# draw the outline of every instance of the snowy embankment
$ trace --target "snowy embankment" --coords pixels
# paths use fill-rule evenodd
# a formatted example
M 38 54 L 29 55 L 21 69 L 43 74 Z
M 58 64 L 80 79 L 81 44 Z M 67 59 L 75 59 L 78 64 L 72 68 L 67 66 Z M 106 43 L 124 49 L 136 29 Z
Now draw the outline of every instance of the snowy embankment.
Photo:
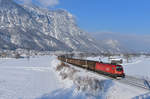
M 99 75 L 88 71 L 83 69 L 78 68 L 73 66 L 62 64 L 60 66 L 60 61 L 57 60 L 55 56 L 41 56 L 39 57 L 27 59 L 0 59 L 0 99 L 132 99 L 130 98 L 137 99 L 141 98 L 143 99 L 147 99 L 150 97 L 150 93 L 147 91 L 130 86 L 122 84 L 118 82 L 102 77 Z
M 123 64 L 122 65 L 124 68 L 125 74 L 132 76 L 143 78 L 147 78 L 146 79 L 150 78 L 150 57 L 147 57 L 143 56 L 135 58 L 135 57 L 128 61 L 130 62 L 128 63 L 125 61 L 127 60 L 121 57 L 116 56 L 116 58 L 122 58 L 123 60 Z M 99 57 L 89 57 L 86 59 L 93 60 L 99 61 Z M 100 59 L 103 60 L 101 61 L 108 62 L 108 57 L 104 57 Z
M 64 88 L 62 88 L 53 92 L 53 93 L 46 94 L 40 98 L 37 99 L 130 99 L 135 98 L 133 99 L 144 98 L 149 98 L 150 96 L 150 95 L 149 91 L 147 91 L 140 89 L 127 85 L 122 84 L 113 80 L 103 77 L 97 74 L 84 69 L 79 68 L 68 64 L 62 64 L 55 67 L 53 67 L 53 69 L 58 77 L 60 83 L 61 82 L 64 86 Z

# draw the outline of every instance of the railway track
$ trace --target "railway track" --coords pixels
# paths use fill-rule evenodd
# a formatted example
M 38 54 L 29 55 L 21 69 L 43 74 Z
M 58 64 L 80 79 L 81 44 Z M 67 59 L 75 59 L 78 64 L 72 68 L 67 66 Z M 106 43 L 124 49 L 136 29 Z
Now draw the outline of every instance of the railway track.
M 138 78 L 131 76 L 126 75 L 126 77 L 124 79 L 118 80 L 118 82 L 126 84 L 132 86 L 140 88 L 147 90 L 150 90 L 150 89 L 146 84 L 145 86 L 145 82 L 146 80 Z M 149 85 L 150 83 L 150 82 L 148 83 Z
M 126 75 L 125 78 L 122 78 L 124 76 L 117 76 L 117 77 L 113 75 L 107 74 L 107 75 L 100 74 L 102 73 L 96 73 L 100 71 L 100 70 L 96 68 L 96 61 L 84 60 L 69 58 L 64 57 L 62 56 L 58 56 L 58 59 L 65 63 L 72 65 L 74 65 L 74 67 L 86 68 L 89 72 L 92 72 L 105 77 L 106 78 L 108 78 L 124 84 L 132 86 L 139 88 L 145 89 L 146 90 L 150 90 L 150 82 L 146 80 L 138 78 L 132 76 Z M 100 67 L 106 66 L 106 63 L 102 63 L 104 64 L 104 65 Z M 121 78 L 120 80 L 116 79 L 119 77 L 121 77 Z M 102 70 L 105 69 L 104 67 Z M 107 72 L 105 70 L 105 73 L 104 74 Z M 111 66 L 113 65 L 108 65 Z
M 97 74 L 104 77 L 118 82 L 124 84 L 134 87 L 135 87 L 146 90 L 146 91 L 150 91 L 150 87 L 148 87 L 144 84 L 145 80 L 143 79 L 138 78 L 131 76 L 126 75 L 126 77 L 118 80 L 118 79 L 113 78 L 108 76 L 97 73 L 95 74 Z M 96 72 L 90 71 L 88 71 L 94 73 Z M 150 81 L 147 82 L 150 84 Z
M 99 76 L 103 76 L 104 77 L 118 82 L 124 84 L 129 85 L 129 86 L 138 88 L 143 89 L 147 91 L 150 91 L 150 87 L 147 87 L 144 82 L 146 81 L 143 79 L 137 78 L 132 76 L 126 75 L 125 78 L 119 79 L 119 80 L 105 75 L 97 73 L 93 71 L 89 70 L 86 70 L 89 72 L 95 74 Z M 86 69 L 76 66 L 75 66 L 71 64 L 64 62 L 67 64 L 75 68 L 79 68 L 84 70 Z M 147 82 L 150 84 L 150 81 Z

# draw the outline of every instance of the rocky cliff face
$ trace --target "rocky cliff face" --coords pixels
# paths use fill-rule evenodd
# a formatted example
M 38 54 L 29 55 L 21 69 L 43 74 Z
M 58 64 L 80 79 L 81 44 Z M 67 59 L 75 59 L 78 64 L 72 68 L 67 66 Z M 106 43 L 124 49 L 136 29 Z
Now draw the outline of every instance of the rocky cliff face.
M 85 32 L 80 29 L 77 25 L 73 16 L 68 12 L 62 9 L 54 10 L 43 9 L 33 5 L 28 6 L 26 5 L 20 5 L 16 3 L 12 0 L 0 0 L 0 48 L 3 49 L 13 49 L 11 50 L 18 48 L 26 49 L 41 50 L 51 50 L 49 51 L 57 50 L 61 50 L 70 51 L 74 50 L 79 51 L 103 51 L 103 49 L 99 47 L 98 43 L 91 37 Z

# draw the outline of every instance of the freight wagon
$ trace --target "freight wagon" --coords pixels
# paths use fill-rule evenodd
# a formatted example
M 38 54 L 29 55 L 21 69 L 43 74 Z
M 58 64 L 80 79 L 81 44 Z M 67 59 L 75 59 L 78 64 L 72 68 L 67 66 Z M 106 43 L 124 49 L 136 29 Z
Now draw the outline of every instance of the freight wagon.
M 99 62 L 98 61 L 84 60 L 78 59 L 68 58 L 64 56 L 58 56 L 58 59 L 64 62 L 75 65 L 76 66 L 84 68 L 97 72 L 101 74 L 107 75 L 115 78 L 122 77 L 124 78 L 125 76 L 123 68 L 121 65 L 116 64 L 112 63 L 114 64 Z

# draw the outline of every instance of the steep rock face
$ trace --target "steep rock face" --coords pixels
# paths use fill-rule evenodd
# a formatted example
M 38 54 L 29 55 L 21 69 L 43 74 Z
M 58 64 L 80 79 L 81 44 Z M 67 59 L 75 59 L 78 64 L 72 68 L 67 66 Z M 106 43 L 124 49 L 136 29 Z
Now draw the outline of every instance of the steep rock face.
M 51 10 L 51 11 L 39 8 L 35 6 L 31 7 L 25 6 L 25 7 L 30 13 L 34 13 L 33 16 L 34 17 L 36 21 L 40 23 L 41 29 L 45 35 L 48 35 L 53 37 L 59 40 L 67 45 L 74 50 L 87 51 L 102 51 L 103 49 L 99 47 L 98 43 L 95 43 L 98 41 L 96 41 L 86 33 L 80 29 L 78 27 L 73 16 L 69 13 L 66 11 L 62 9 L 55 10 Z
M 12 49 L 21 48 L 25 49 L 42 50 L 73 50 L 70 48 L 62 42 L 50 36 L 47 36 L 43 33 L 40 30 L 41 27 L 39 23 L 33 18 L 32 13 L 28 12 L 25 8 L 17 4 L 11 0 L 1 0 L 0 3 L 0 33 L 1 41 L 4 42 L 1 48 L 6 49 Z
M 61 50 L 70 51 L 74 50 L 79 51 L 86 51 L 95 52 L 95 51 L 99 52 L 104 51 L 104 49 L 100 47 L 98 43 L 91 37 L 85 32 L 80 29 L 79 28 L 76 23 L 74 18 L 71 14 L 66 11 L 62 9 L 54 10 L 43 9 L 33 5 L 20 5 L 16 3 L 12 0 L 0 0 L 0 44 L 0 48 L 3 49 L 12 49 L 21 48 L 25 49 L 44 50 Z

